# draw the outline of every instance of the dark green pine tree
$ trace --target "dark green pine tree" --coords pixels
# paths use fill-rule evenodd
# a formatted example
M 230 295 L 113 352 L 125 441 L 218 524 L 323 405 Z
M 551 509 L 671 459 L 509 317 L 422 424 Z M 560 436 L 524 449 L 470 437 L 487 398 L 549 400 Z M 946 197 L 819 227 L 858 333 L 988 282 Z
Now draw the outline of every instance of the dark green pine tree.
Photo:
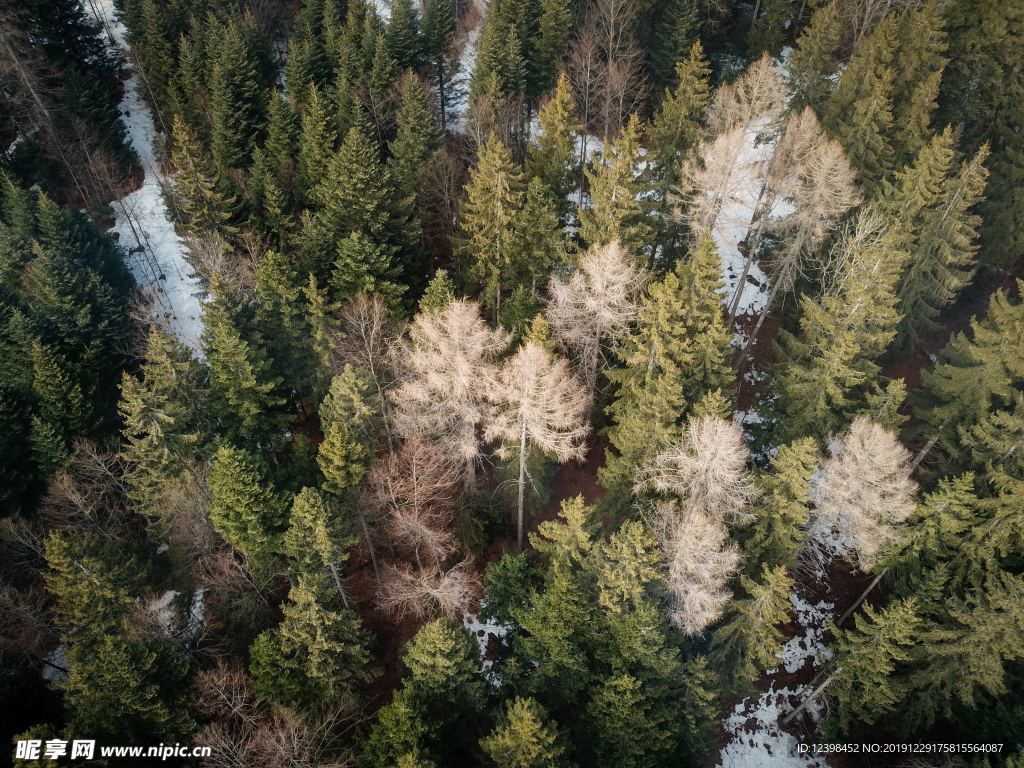
M 900 708 L 904 732 L 914 733 L 930 727 L 939 719 L 955 720 L 959 711 L 981 707 L 993 698 L 1011 695 L 1012 671 L 1024 658 L 1024 578 L 1008 572 L 1000 572 L 986 581 L 983 589 L 973 590 L 966 599 L 953 598 L 944 605 L 949 620 L 924 625 L 911 652 L 913 668 L 901 681 L 909 691 L 906 703 Z
M 893 108 L 893 124 L 896 134 L 894 143 L 897 167 L 908 163 L 924 146 L 930 138 L 932 117 L 937 107 L 941 79 L 947 62 L 945 55 L 947 47 L 942 8 L 938 0 L 929 0 L 919 8 L 911 9 L 901 16 L 897 32 L 897 52 L 893 67 L 899 75 L 896 80 Z
M 896 160 L 893 144 L 893 117 L 896 74 L 894 70 L 894 62 L 897 46 L 897 16 L 891 15 L 882 20 L 860 46 L 841 76 L 838 89 L 829 99 L 822 114 L 822 121 L 827 130 L 842 143 L 851 162 L 857 171 L 860 181 L 870 195 L 877 192 L 883 179 L 893 172 Z
M 461 236 L 457 245 L 459 254 L 466 264 L 468 273 L 481 290 L 483 304 L 494 311 L 495 318 L 500 316 L 502 294 L 511 290 L 522 271 L 516 246 L 515 226 L 520 222 L 525 196 L 523 175 L 519 167 L 515 164 L 507 147 L 493 133 L 480 150 L 476 166 L 471 172 L 461 212 Z
M 138 13 L 138 23 L 130 34 L 133 50 L 138 51 L 144 67 L 147 87 L 151 89 L 159 109 L 175 111 L 170 95 L 173 90 L 176 71 L 174 41 L 177 36 L 173 32 L 174 25 L 162 5 L 153 0 L 142 0 Z
M 329 285 L 334 300 L 343 303 L 361 294 L 379 294 L 392 306 L 397 306 L 405 287 L 398 282 L 399 277 L 397 268 L 391 263 L 394 249 L 388 246 L 376 244 L 361 232 L 352 232 L 338 243 L 337 256 L 332 269 Z
M 818 465 L 817 444 L 813 438 L 802 438 L 780 447 L 771 462 L 771 471 L 762 477 L 763 496 L 759 504 L 749 538 L 743 546 L 751 564 L 762 563 L 768 566 L 793 566 L 798 551 L 804 540 L 812 502 L 812 483 Z
M 650 246 L 650 227 L 642 199 L 646 190 L 646 184 L 639 176 L 638 167 L 640 160 L 640 126 L 638 118 L 634 115 L 615 141 L 597 161 L 596 167 L 586 170 L 591 204 L 580 209 L 578 216 L 580 223 L 579 234 L 582 240 L 591 247 L 617 240 L 639 261 L 644 261 Z
M 547 185 L 538 178 L 531 178 L 527 187 L 524 203 L 514 227 L 514 262 L 518 265 L 514 272 L 517 284 L 513 292 L 517 290 L 525 294 L 531 307 L 541 288 L 546 285 L 553 270 L 565 261 L 567 242 L 564 228 L 558 216 L 558 208 Z M 536 310 L 528 315 L 530 319 L 536 314 Z
M 210 144 L 214 160 L 221 169 L 243 168 L 248 165 L 257 140 L 264 128 L 266 115 L 266 94 L 256 66 L 256 56 L 247 43 L 246 35 L 238 23 L 228 24 L 214 57 L 210 84 L 212 123 Z
M 445 270 L 438 269 L 428 284 L 423 294 L 420 298 L 418 305 L 420 312 L 428 312 L 439 311 L 448 305 L 456 297 L 456 287 L 454 282 Z
M 550 97 L 538 110 L 539 130 L 530 144 L 524 166 L 527 177 L 540 179 L 549 189 L 559 218 L 564 224 L 567 220 L 570 206 L 568 198 L 574 188 L 577 164 L 576 149 L 576 135 L 579 127 L 574 114 L 575 110 L 570 81 L 563 72 L 559 77 L 555 88 Z
M 857 413 L 867 410 L 868 397 L 877 393 L 879 366 L 875 361 L 884 354 L 894 338 L 901 318 L 897 306 L 896 288 L 906 257 L 889 235 L 878 236 L 871 223 L 862 221 L 841 236 L 839 241 L 842 263 L 838 268 L 841 279 L 817 300 L 803 294 L 800 301 L 801 313 L 799 334 L 781 331 L 777 347 L 780 363 L 776 370 L 779 397 L 776 407 L 782 416 L 786 439 L 794 439 L 808 435 L 823 439 L 846 426 Z
M 855 627 L 836 633 L 836 670 L 831 674 L 828 692 L 837 702 L 837 713 L 826 722 L 826 732 L 835 736 L 847 733 L 851 724 L 858 722 L 871 725 L 898 706 L 907 694 L 906 683 L 894 674 L 898 665 L 910 660 L 913 646 L 918 643 L 921 624 L 915 600 L 911 598 L 896 602 L 877 611 L 868 606 L 855 618 Z
M 314 85 L 309 88 L 301 120 L 301 132 L 298 142 L 297 182 L 300 200 L 310 199 L 316 186 L 323 182 L 325 170 L 334 154 L 337 137 L 332 116 L 326 101 L 321 95 L 321 91 Z
M 217 433 L 239 442 L 266 450 L 280 442 L 282 431 L 290 418 L 279 410 L 287 401 L 276 393 L 283 381 L 272 374 L 272 365 L 261 345 L 255 345 L 243 335 L 233 319 L 225 288 L 216 280 L 210 285 L 214 300 L 205 305 L 203 342 L 209 368 L 210 386 L 210 412 L 217 425 Z
M 307 399 L 313 394 L 306 385 L 308 377 L 304 375 L 312 365 L 305 321 L 305 302 L 298 272 L 288 258 L 274 251 L 267 251 L 260 262 L 256 276 L 254 321 L 267 354 L 270 368 L 275 378 L 285 382 L 290 390 Z
M 955 148 L 956 134 L 950 126 L 934 136 L 918 155 L 913 165 L 896 174 L 892 184 L 885 183 L 881 204 L 900 240 L 900 248 L 907 252 L 909 261 L 898 288 L 902 319 L 897 340 L 905 348 L 913 343 L 920 334 L 938 330 L 937 318 L 942 309 L 952 303 L 973 278 L 977 250 L 976 235 L 980 219 L 973 211 L 982 197 L 988 173 L 983 165 L 988 150 L 984 147 L 971 159 L 958 164 Z
M 568 50 L 573 27 L 572 4 L 566 0 L 538 0 L 539 10 L 537 17 L 537 32 L 530 49 L 530 68 L 531 98 L 535 100 L 541 94 L 555 85 L 559 67 Z
M 774 56 L 778 54 L 786 40 L 786 32 L 791 22 L 792 7 L 789 0 L 763 0 L 754 7 L 759 7 L 759 12 L 756 18 L 752 19 L 748 35 L 748 53 L 753 59 L 766 52 Z
M 430 728 L 421 707 L 408 689 L 401 689 L 393 695 L 391 702 L 377 711 L 372 727 L 360 746 L 360 755 L 363 762 L 369 768 L 392 768 L 397 765 L 406 768 L 435 768 L 436 764 L 428 755 L 427 741 Z
M 33 374 L 33 391 L 37 404 L 30 437 L 36 460 L 45 476 L 63 464 L 70 451 L 72 440 L 91 426 L 91 403 L 84 397 L 81 385 L 74 377 L 69 362 L 60 354 L 36 341 L 31 346 L 31 363 Z
M 1024 33 L 1024 11 L 1016 4 L 994 4 L 970 0 L 956 0 L 944 8 L 950 46 L 948 66 L 942 80 L 940 101 L 944 119 L 964 127 L 966 149 L 971 152 L 987 141 L 991 149 L 989 190 L 981 212 L 985 225 L 982 232 L 984 257 L 988 262 L 1010 268 L 1019 264 L 1024 248 L 1024 136 L 1019 127 L 1024 123 L 1024 84 L 1019 74 L 1024 66 L 1024 55 L 1018 42 Z
M 363 129 L 352 127 L 337 153 L 332 157 L 311 195 L 317 209 L 305 224 L 302 236 L 302 260 L 304 267 L 321 278 L 326 278 L 334 261 L 339 242 L 353 233 L 360 233 L 373 243 L 392 249 L 393 256 L 403 246 L 408 246 L 408 204 L 398 197 L 390 171 L 380 163 L 379 148 Z
M 687 57 L 681 58 L 675 66 L 674 87 L 666 89 L 660 106 L 647 130 L 649 156 L 648 173 L 651 185 L 659 194 L 655 212 L 658 232 L 657 237 L 663 249 L 658 260 L 667 262 L 676 257 L 684 234 L 672 207 L 672 195 L 679 184 L 683 162 L 700 137 L 701 122 L 710 99 L 710 68 L 700 43 L 696 41 L 690 49 Z
M 276 703 L 312 712 L 324 707 L 353 707 L 359 700 L 359 685 L 372 679 L 368 647 L 369 636 L 362 627 L 358 614 L 347 608 L 335 608 L 330 597 L 331 591 L 324 576 L 308 573 L 299 576 L 282 609 L 283 619 L 277 627 L 258 636 L 250 648 L 252 673 L 256 690 L 265 698 Z
M 267 576 L 276 569 L 281 540 L 287 518 L 287 502 L 268 483 L 256 459 L 246 451 L 226 445 L 221 445 L 213 458 L 208 482 L 210 493 L 209 513 L 211 523 L 226 541 L 245 555 L 253 571 Z
M 434 115 L 430 102 L 430 96 L 423 82 L 410 70 L 403 75 L 400 85 L 398 110 L 396 116 L 396 135 L 389 145 L 390 156 L 387 165 L 393 177 L 400 197 L 404 199 L 415 200 L 418 208 L 423 209 L 421 197 L 424 191 L 430 162 L 440 143 L 441 136 L 435 125 Z
M 535 699 L 515 697 L 505 706 L 493 730 L 479 742 L 481 746 L 498 768 L 558 768 L 565 765 L 565 745 L 556 723 L 550 720 L 544 708 Z
M 745 596 L 733 600 L 726 614 L 726 623 L 714 632 L 711 644 L 710 657 L 714 666 L 724 671 L 724 689 L 734 695 L 751 692 L 754 683 L 767 668 L 776 666 L 778 649 L 784 640 L 780 626 L 788 622 L 791 607 L 789 597 L 794 582 L 782 564 L 772 568 L 762 563 L 759 581 L 741 575 L 739 584 Z
M 791 96 L 791 107 L 798 112 L 808 105 L 819 115 L 824 114 L 824 109 L 834 90 L 834 77 L 839 67 L 838 53 L 840 48 L 842 28 L 841 5 L 839 0 L 830 0 L 815 9 L 807 26 L 797 40 L 796 48 L 789 59 L 789 76 L 788 83 Z
M 966 430 L 970 430 L 992 411 L 1011 407 L 1024 382 L 1024 361 L 1007 339 L 1020 339 L 1024 333 L 1024 301 L 1010 299 L 1005 291 L 999 290 L 992 295 L 985 318 L 972 318 L 970 333 L 962 332 L 955 335 L 940 355 L 935 367 L 922 373 L 922 387 L 914 399 L 914 410 L 921 423 L 921 429 L 929 439 L 936 439 L 943 449 L 961 464 L 967 457 L 960 443 L 960 435 Z M 1024 288 L 1024 283 L 1018 282 L 1018 291 Z
M 173 131 L 174 137 L 172 161 L 178 170 L 175 180 L 175 191 L 178 203 L 177 208 L 184 216 L 184 226 L 189 233 L 201 238 L 213 235 L 229 238 L 238 231 L 232 224 L 236 208 L 236 198 L 223 187 L 219 173 L 208 160 L 196 135 L 180 118 L 176 116 Z
M 450 619 L 443 618 L 432 621 L 421 628 L 407 645 L 402 656 L 402 663 L 407 673 L 404 679 L 402 693 L 408 696 L 413 706 L 420 712 L 428 729 L 427 745 L 431 752 L 450 761 L 445 764 L 460 764 L 476 746 L 473 739 L 474 729 L 484 691 L 479 671 L 479 653 L 475 639 L 461 625 Z
M 328 574 L 345 608 L 350 606 L 344 579 L 344 570 L 348 557 L 348 551 L 357 540 L 353 533 L 353 527 L 341 505 L 313 488 L 305 487 L 294 497 L 289 518 L 289 525 L 283 537 L 282 553 L 291 560 L 291 569 L 300 574 Z
M 438 111 L 440 115 L 442 131 L 446 130 L 448 108 L 451 98 L 451 81 L 458 63 L 450 62 L 449 51 L 456 27 L 457 13 L 453 0 L 423 0 L 423 34 L 424 50 L 438 97 Z
M 616 422 L 609 430 L 609 440 L 617 453 L 608 452 L 605 465 L 599 472 L 601 482 L 616 503 L 625 503 L 636 467 L 665 443 L 674 428 L 707 393 L 728 388 L 734 377 L 729 363 L 730 335 L 726 328 L 720 297 L 721 283 L 720 259 L 710 238 L 703 238 L 688 260 L 678 262 L 674 271 L 652 285 L 640 311 L 637 330 L 623 341 L 617 353 L 625 367 L 609 372 L 609 378 L 618 385 L 617 395 L 607 412 Z
M 299 145 L 299 116 L 286 97 L 274 95 L 269 101 L 266 140 L 263 147 L 267 162 L 277 182 L 287 199 L 292 199 L 296 186 L 295 176 L 297 167 L 296 158 Z
M 400 70 L 410 69 L 417 70 L 422 66 L 424 59 L 424 43 L 420 30 L 419 14 L 412 0 L 394 0 L 391 5 L 391 16 L 387 25 L 386 38 L 389 52 Z
M 199 373 L 190 353 L 185 347 L 166 334 L 154 328 L 150 332 L 139 378 L 125 373 L 122 379 L 119 409 L 123 422 L 121 456 L 129 468 L 125 476 L 129 495 L 139 511 L 151 517 L 158 517 L 163 510 L 160 502 L 166 489 L 186 470 L 184 462 L 200 439 L 195 407 L 192 403 L 197 391 L 202 391 Z
M 670 0 L 657 4 L 655 11 L 657 18 L 654 24 L 654 44 L 650 50 L 649 69 L 651 76 L 652 92 L 657 95 L 667 89 L 672 90 L 679 84 L 678 75 L 678 65 L 692 55 L 692 46 L 698 42 L 701 24 L 700 10 L 698 4 L 693 0 Z
M 376 130 L 377 140 L 382 143 L 394 132 L 395 87 L 400 71 L 399 65 L 389 50 L 385 37 L 382 32 L 376 39 L 370 70 L 364 81 L 364 87 L 361 92 L 361 101 Z

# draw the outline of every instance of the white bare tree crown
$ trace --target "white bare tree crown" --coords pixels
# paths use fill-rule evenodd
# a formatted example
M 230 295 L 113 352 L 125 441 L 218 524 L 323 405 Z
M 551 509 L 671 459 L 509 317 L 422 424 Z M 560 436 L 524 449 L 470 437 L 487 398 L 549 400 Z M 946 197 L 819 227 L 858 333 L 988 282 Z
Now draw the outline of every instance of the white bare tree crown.
M 661 545 L 664 555 L 670 621 L 682 632 L 688 635 L 698 634 L 720 617 L 731 597 L 728 584 L 738 568 L 740 557 L 738 549 L 729 540 L 728 532 L 721 522 L 697 511 L 684 512 L 675 501 L 662 501 L 657 504 L 648 516 L 648 524 Z
M 885 548 L 902 536 L 901 524 L 914 512 L 916 484 L 911 478 L 911 456 L 891 431 L 865 417 L 856 418 L 848 432 L 834 445 L 832 455 L 826 462 L 816 489 L 816 517 L 808 541 L 826 546 L 837 537 L 845 537 L 852 547 L 852 554 L 862 569 L 869 570 L 876 565 Z
M 480 453 L 478 428 L 489 420 L 492 407 L 486 393 L 494 386 L 497 374 L 497 360 L 508 346 L 509 338 L 505 331 L 491 329 L 481 317 L 478 304 L 465 299 L 458 299 L 448 303 L 442 310 L 420 313 L 411 324 L 407 341 L 402 345 L 398 356 L 404 368 L 402 382 L 389 393 L 395 408 L 394 421 L 397 432 L 404 437 L 417 437 L 430 440 L 454 461 L 462 463 L 470 473 Z
M 592 396 L 605 347 L 626 333 L 639 310 L 638 298 L 645 277 L 619 243 L 614 241 L 608 244 L 593 248 L 583 255 L 575 272 L 565 281 L 557 276 L 552 278 L 549 289 L 550 297 L 545 313 L 555 339 L 571 355 L 588 394 Z
M 510 455 L 512 447 L 518 447 L 520 437 L 562 462 L 582 457 L 588 428 L 584 416 L 588 402 L 586 394 L 563 361 L 537 342 L 527 341 L 509 358 L 499 373 L 497 385 L 490 394 L 497 408 L 486 430 L 486 437 L 503 441 L 498 453 L 504 458 Z
M 757 487 L 746 466 L 749 455 L 740 426 L 717 416 L 710 415 L 689 420 L 677 439 L 643 464 L 638 470 L 636 487 L 637 491 L 652 490 L 677 496 L 685 512 L 701 514 L 719 521 L 744 522 L 750 518 L 747 507 L 758 495 Z

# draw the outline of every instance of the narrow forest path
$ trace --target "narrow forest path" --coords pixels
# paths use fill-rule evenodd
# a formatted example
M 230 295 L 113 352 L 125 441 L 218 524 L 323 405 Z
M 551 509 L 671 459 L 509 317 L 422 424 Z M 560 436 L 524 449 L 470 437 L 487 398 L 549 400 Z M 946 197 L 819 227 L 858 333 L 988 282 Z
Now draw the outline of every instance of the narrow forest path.
M 111 231 L 117 234 L 126 254 L 126 263 L 150 304 L 150 314 L 154 321 L 194 351 L 198 356 L 202 356 L 203 309 L 200 300 L 202 289 L 187 258 L 185 244 L 175 229 L 174 219 L 163 190 L 171 182 L 160 167 L 156 150 L 157 128 L 152 111 L 142 96 L 146 83 L 132 66 L 126 28 L 118 19 L 113 0 L 86 0 L 86 5 L 101 25 L 110 42 L 126 55 L 132 75 L 124 82 L 124 93 L 119 106 L 120 117 L 144 174 L 142 184 L 138 189 L 111 203 L 115 213 L 115 222 Z

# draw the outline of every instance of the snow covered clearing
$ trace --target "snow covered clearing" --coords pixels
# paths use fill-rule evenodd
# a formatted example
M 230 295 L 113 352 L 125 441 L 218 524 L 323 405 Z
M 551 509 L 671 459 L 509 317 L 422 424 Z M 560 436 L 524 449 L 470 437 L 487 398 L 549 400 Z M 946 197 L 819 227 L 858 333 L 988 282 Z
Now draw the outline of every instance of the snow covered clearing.
M 832 617 L 835 606 L 834 602 L 822 601 L 811 604 L 795 591 L 790 596 L 790 600 L 797 614 L 798 623 L 803 630 L 803 635 L 799 634 L 789 639 L 784 645 L 778 656 L 786 672 L 792 673 L 802 669 L 809 660 L 816 668 L 833 657 L 833 652 L 824 644 L 824 635 L 827 629 L 828 621 Z
M 111 230 L 116 233 L 127 254 L 126 262 L 144 293 L 151 301 L 152 318 L 201 357 L 202 316 L 203 312 L 199 297 L 202 290 L 186 257 L 184 243 L 175 230 L 174 221 L 163 193 L 163 187 L 170 182 L 161 171 L 155 152 L 157 133 L 152 112 L 142 97 L 144 85 L 137 73 L 124 82 L 124 95 L 120 104 L 121 119 L 144 172 L 143 184 L 136 190 L 111 204 L 115 212 L 115 223 Z M 128 51 L 126 28 L 117 18 L 113 0 L 89 0 L 89 6 L 111 41 L 124 51 Z
M 468 612 L 463 615 L 463 625 L 473 636 L 477 643 L 481 659 L 481 672 L 490 685 L 497 688 L 501 681 L 492 670 L 494 661 L 486 658 L 488 647 L 492 636 L 500 641 L 510 631 L 511 627 L 504 625 L 484 622 L 476 615 Z
M 67 665 L 65 657 L 66 647 L 65 643 L 60 643 L 52 650 L 46 654 L 45 661 L 48 662 L 41 667 L 40 674 L 43 679 L 51 683 L 57 684 L 63 682 L 66 678 L 66 674 L 63 670 L 67 669 Z
M 466 129 L 470 83 L 475 69 L 480 37 L 490 0 L 474 0 L 477 11 L 477 21 L 475 25 L 467 30 L 465 39 L 462 45 L 456 77 L 457 86 L 455 93 L 448 106 L 451 115 L 451 119 L 448 124 L 453 132 L 464 133 Z
M 807 689 L 803 685 L 792 688 L 770 689 L 755 699 L 749 698 L 737 704 L 735 710 L 724 722 L 724 727 L 731 739 L 722 750 L 718 768 L 827 768 L 827 763 L 812 754 L 798 755 L 796 738 L 781 728 L 779 720 L 803 699 Z
M 774 149 L 774 142 L 758 142 L 759 136 L 767 127 L 764 122 L 756 121 L 744 132 L 744 140 L 736 157 L 734 175 L 730 182 L 730 191 L 723 203 L 710 233 L 722 259 L 724 285 L 723 298 L 727 305 L 731 302 L 744 269 L 745 257 L 739 250 L 739 244 L 747 235 L 760 197 L 762 169 L 769 160 Z M 738 314 L 759 314 L 767 304 L 768 278 L 756 262 L 751 265 L 738 306 Z M 782 211 L 766 214 L 771 216 Z
M 722 724 L 730 739 L 721 750 L 718 768 L 827 768 L 827 763 L 819 757 L 798 753 L 796 738 L 781 727 L 780 721 L 803 701 L 810 689 L 805 685 L 775 689 L 776 680 L 770 679 L 769 690 L 757 696 L 742 699 Z M 809 663 L 812 673 L 834 655 L 824 642 L 824 636 L 835 606 L 834 602 L 823 600 L 813 603 L 802 594 L 803 588 L 798 582 L 789 597 L 796 614 L 797 633 L 786 641 L 777 654 L 785 673 L 802 671 Z M 810 703 L 805 710 L 815 723 L 820 719 L 822 702 L 817 700 Z M 765 672 L 772 679 L 780 671 L 776 668 Z

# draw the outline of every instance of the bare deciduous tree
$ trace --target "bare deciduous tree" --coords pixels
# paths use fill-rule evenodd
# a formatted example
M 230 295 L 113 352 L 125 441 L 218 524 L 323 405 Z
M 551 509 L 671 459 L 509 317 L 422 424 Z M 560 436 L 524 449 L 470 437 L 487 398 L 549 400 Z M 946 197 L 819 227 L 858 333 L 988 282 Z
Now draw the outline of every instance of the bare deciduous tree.
M 452 506 L 456 496 L 455 487 L 459 479 L 457 470 L 450 460 L 436 448 L 425 440 L 409 439 L 396 452 L 381 458 L 374 466 L 367 479 L 366 502 L 386 517 L 386 523 L 395 542 L 411 550 L 419 568 L 423 568 L 422 555 L 426 554 L 437 566 L 455 550 L 456 541 L 452 531 Z
M 549 291 L 550 299 L 546 308 L 546 317 L 556 339 L 571 355 L 588 397 L 592 401 L 605 349 L 628 330 L 638 310 L 637 298 L 645 278 L 634 265 L 635 260 L 625 253 L 619 242 L 615 241 L 589 250 L 581 259 L 577 269 L 567 282 L 557 276 L 552 278 Z
M 493 330 L 481 319 L 478 304 L 461 298 L 449 303 L 441 310 L 420 313 L 411 324 L 408 341 L 400 347 L 397 358 L 406 368 L 401 384 L 389 394 L 395 407 L 394 419 L 397 432 L 405 437 L 418 437 L 430 440 L 454 462 L 460 463 L 467 492 L 475 490 L 476 464 L 480 454 L 479 428 L 488 421 L 491 408 L 487 395 L 497 376 L 496 360 L 509 344 L 509 336 L 501 330 Z
M 472 566 L 471 560 L 467 559 L 446 570 L 433 566 L 417 571 L 407 564 L 388 564 L 384 566 L 377 594 L 377 604 L 379 608 L 401 620 L 410 617 L 420 620 L 441 616 L 460 617 L 475 603 L 480 593 L 480 585 Z
M 900 537 L 900 525 L 914 512 L 916 484 L 910 477 L 911 455 L 890 431 L 862 416 L 855 419 L 848 432 L 834 445 L 831 457 L 826 461 L 816 491 L 816 515 L 808 540 L 811 547 L 833 547 L 838 541 L 847 540 L 860 567 L 867 571 L 873 568 L 885 548 Z
M 772 233 L 779 240 L 768 265 L 772 275 L 768 296 L 743 352 L 748 352 L 780 290 L 787 291 L 791 289 L 806 260 L 819 248 L 831 229 L 847 211 L 859 204 L 862 198 L 856 186 L 855 173 L 841 146 L 822 129 L 813 111 L 809 107 L 791 116 L 768 165 L 762 198 L 765 202 L 748 234 L 748 266 L 752 260 L 764 234 Z
M 688 635 L 698 634 L 721 616 L 731 596 L 726 585 L 740 564 L 739 550 L 729 542 L 728 532 L 722 523 L 699 512 L 688 512 L 681 514 L 676 502 L 659 502 L 648 516 L 648 523 L 662 547 L 665 560 L 670 619 L 679 630 Z
M 393 353 L 401 333 L 401 328 L 380 295 L 367 295 L 363 294 L 350 301 L 341 311 L 341 325 L 343 332 L 336 345 L 335 349 L 338 360 L 332 374 L 338 374 L 343 364 L 347 363 L 367 373 L 372 385 L 376 402 L 381 414 L 389 449 L 393 449 L 393 440 L 390 409 L 386 394 L 395 382 Z
M 678 496 L 684 512 L 700 514 L 719 521 L 742 522 L 750 518 L 745 508 L 757 495 L 757 488 L 746 467 L 749 454 L 739 425 L 715 416 L 703 416 L 689 421 L 677 439 L 642 465 L 638 471 L 637 490 L 651 489 Z
M 499 374 L 498 385 L 490 394 L 498 408 L 486 430 L 487 439 L 500 439 L 503 444 L 498 454 L 504 458 L 517 456 L 519 464 L 517 535 L 518 546 L 522 548 L 524 539 L 525 493 L 528 447 L 533 445 L 562 462 L 582 457 L 588 427 L 584 418 L 588 403 L 586 395 L 563 361 L 536 341 L 526 341 L 506 363 Z

